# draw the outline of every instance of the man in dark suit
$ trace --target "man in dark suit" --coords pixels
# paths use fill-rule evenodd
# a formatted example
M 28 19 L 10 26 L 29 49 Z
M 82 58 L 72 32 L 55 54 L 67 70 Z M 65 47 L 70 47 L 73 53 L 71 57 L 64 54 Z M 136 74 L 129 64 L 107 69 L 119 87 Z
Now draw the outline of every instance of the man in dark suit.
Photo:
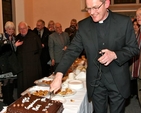
M 42 45 L 42 50 L 40 59 L 41 61 L 42 73 L 42 77 L 49 76 L 50 74 L 50 65 L 46 64 L 48 63 L 50 59 L 48 47 L 48 37 L 50 33 L 50 30 L 49 32 L 48 28 L 45 27 L 45 22 L 41 19 L 39 19 L 36 24 L 36 29 L 35 27 L 33 31 L 40 37 Z
M 88 63 L 86 81 L 87 91 L 89 100 L 92 100 L 93 106 L 96 113 L 107 113 L 108 102 L 110 106 L 110 113 L 124 113 L 125 105 L 126 98 L 128 98 L 130 94 L 130 76 L 128 62 L 131 58 L 139 53 L 139 51 L 132 24 L 131 20 L 129 17 L 121 15 L 111 12 L 108 8 L 110 4 L 110 0 L 86 0 L 86 9 L 91 16 L 79 22 L 78 26 L 78 30 L 73 40 L 67 50 L 62 60 L 55 71 L 56 75 L 54 80 L 50 86 L 50 91 L 56 92 L 61 86 L 61 81 L 63 76 L 67 70 L 73 62 L 79 55 L 84 48 L 87 58 Z

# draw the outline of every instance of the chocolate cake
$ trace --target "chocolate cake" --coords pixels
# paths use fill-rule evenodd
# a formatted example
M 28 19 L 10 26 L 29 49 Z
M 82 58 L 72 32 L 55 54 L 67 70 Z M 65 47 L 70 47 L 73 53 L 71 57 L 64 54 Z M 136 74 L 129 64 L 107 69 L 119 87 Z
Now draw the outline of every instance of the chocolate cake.
M 63 104 L 61 102 L 53 100 L 50 100 L 44 97 L 39 97 L 34 95 L 30 95 L 26 94 L 27 95 L 22 96 L 10 105 L 8 106 L 7 111 L 6 113 L 62 113 L 63 109 Z

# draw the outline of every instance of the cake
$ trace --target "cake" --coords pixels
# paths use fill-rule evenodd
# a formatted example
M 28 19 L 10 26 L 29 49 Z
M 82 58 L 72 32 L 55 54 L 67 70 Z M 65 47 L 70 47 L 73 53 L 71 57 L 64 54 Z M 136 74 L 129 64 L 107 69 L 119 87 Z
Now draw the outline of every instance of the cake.
M 22 96 L 10 105 L 7 108 L 7 112 L 5 113 L 62 113 L 62 112 L 64 108 L 63 109 L 63 104 L 61 102 L 54 100 L 50 100 L 44 97 L 40 97 L 33 95 L 25 94 L 27 95 Z

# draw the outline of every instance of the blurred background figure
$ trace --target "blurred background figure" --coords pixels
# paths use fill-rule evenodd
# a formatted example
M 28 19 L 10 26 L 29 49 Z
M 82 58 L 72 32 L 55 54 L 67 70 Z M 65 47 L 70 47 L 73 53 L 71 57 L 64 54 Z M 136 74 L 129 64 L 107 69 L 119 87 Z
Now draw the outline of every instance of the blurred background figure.
M 67 32 L 69 36 L 70 40 L 71 42 L 73 38 L 74 37 L 76 32 L 78 28 L 77 24 L 77 20 L 76 19 L 72 19 L 70 23 L 70 26 L 64 30 L 66 31 L 64 32 Z
M 137 21 L 137 19 L 135 19 L 132 21 L 134 30 L 136 35 L 138 34 L 140 27 L 140 26 Z
M 55 32 L 54 24 L 55 26 L 55 24 L 53 20 L 50 20 L 48 23 L 48 28 L 50 32 L 50 34 L 54 32 Z
M 70 41 L 72 41 L 72 39 L 73 39 L 75 35 L 77 30 L 75 26 L 73 25 L 71 25 L 67 31 L 64 31 L 68 33 Z
M 136 56 L 132 58 L 130 62 L 130 66 L 131 78 L 131 97 L 132 99 L 135 95 L 137 99 L 138 97 L 138 93 L 137 82 L 138 74 L 136 72 L 139 70 L 137 69 L 139 68 L 135 67 L 137 62 L 138 62 L 139 56 Z M 133 22 L 133 27 L 135 32 L 136 38 L 138 38 L 140 26 L 137 21 L 137 19 L 133 19 L 132 24 Z
M 70 26 L 67 28 L 65 30 L 66 32 L 68 28 L 69 30 L 69 27 L 72 25 L 76 27 L 77 30 L 78 28 L 78 24 L 76 19 L 72 19 L 70 22 Z
M 21 70 L 20 66 L 19 66 L 17 58 L 15 53 L 16 49 L 15 44 L 14 46 L 15 40 L 15 36 L 14 38 L 15 30 L 15 26 L 13 22 L 9 21 L 7 21 L 5 25 L 5 32 L 0 34 L 0 76 L 4 75 L 4 74 L 8 76 L 17 75 Z M 13 95 L 14 88 L 15 86 L 14 79 L 6 78 L 4 79 L 6 80 L 3 80 L 2 92 L 3 96 L 3 103 L 7 105 L 11 104 L 14 100 Z
M 41 78 L 41 70 L 40 57 L 42 46 L 41 41 L 38 36 L 33 32 L 30 30 L 28 30 L 28 26 L 26 22 L 20 22 L 18 26 L 19 33 L 16 37 L 16 42 L 15 44 L 17 48 L 17 55 L 20 65 L 22 66 L 23 72 L 21 72 L 18 76 L 18 85 L 17 87 L 18 97 L 20 97 L 21 93 L 27 89 L 28 88 L 34 85 L 34 81 Z
M 68 34 L 67 33 L 62 31 L 62 25 L 59 23 L 55 23 L 55 32 L 50 35 L 49 38 L 49 44 L 48 42 L 49 47 L 49 51 L 51 59 L 51 66 L 54 66 L 54 71 L 61 60 L 66 50 L 70 43 Z
M 137 38 L 138 44 L 140 51 L 140 55 L 136 57 L 137 59 L 135 63 L 134 64 L 135 72 L 134 70 L 134 75 L 135 75 L 139 78 L 137 79 L 138 89 L 138 97 L 141 104 L 141 7 L 138 9 L 137 9 L 136 13 L 137 21 L 140 26 L 140 28 L 136 38 Z
M 33 32 L 35 32 L 40 38 L 42 45 L 42 49 L 40 58 L 42 70 L 42 77 L 49 76 L 50 74 L 50 65 L 46 63 L 49 62 L 50 58 L 49 54 L 48 41 L 48 37 L 50 33 L 50 32 L 46 26 L 45 28 L 45 24 L 44 20 L 40 19 L 39 19 L 36 24 L 36 28 L 34 28 Z

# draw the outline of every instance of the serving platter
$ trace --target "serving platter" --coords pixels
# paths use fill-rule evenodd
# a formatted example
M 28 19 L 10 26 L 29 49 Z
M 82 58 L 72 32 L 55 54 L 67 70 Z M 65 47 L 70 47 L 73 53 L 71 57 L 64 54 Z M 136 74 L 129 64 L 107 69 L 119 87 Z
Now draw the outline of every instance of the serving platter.
M 49 86 L 53 80 L 53 77 L 45 77 L 43 78 L 35 81 L 33 82 L 37 85 L 42 85 Z
M 74 95 L 77 91 L 73 89 L 67 88 L 63 89 L 65 88 L 62 89 L 56 93 L 56 95 L 64 97 L 70 96 Z
M 37 96 L 46 97 L 48 95 L 49 91 L 49 87 L 45 86 L 34 86 L 29 88 L 20 94 L 22 95 L 22 96 L 28 93 L 28 94 L 32 94 Z

